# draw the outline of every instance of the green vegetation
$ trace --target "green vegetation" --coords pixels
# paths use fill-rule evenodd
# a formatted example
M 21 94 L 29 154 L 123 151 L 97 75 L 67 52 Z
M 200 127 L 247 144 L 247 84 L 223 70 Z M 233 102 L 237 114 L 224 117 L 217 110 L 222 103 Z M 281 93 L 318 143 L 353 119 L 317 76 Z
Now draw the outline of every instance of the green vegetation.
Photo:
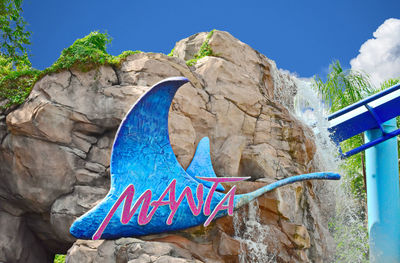
M 26 23 L 21 15 L 22 11 L 22 0 L 2 0 L 0 3 L 0 32 L 1 36 L 0 41 L 0 101 L 8 99 L 0 105 L 0 109 L 9 107 L 14 104 L 21 104 L 29 94 L 31 87 L 38 77 L 39 71 L 32 69 L 28 56 L 26 46 L 30 44 L 29 40 L 31 33 L 25 30 Z
M 171 58 L 174 54 L 174 47 L 169 54 L 166 56 L 171 56 Z
M 65 259 L 66 255 L 58 254 L 56 254 L 54 258 L 54 263 L 65 263 Z
M 355 216 L 361 212 L 353 210 L 363 210 L 357 205 L 348 207 L 347 205 L 341 204 L 337 210 L 335 220 L 329 224 L 329 230 L 333 235 L 336 245 L 335 262 L 369 262 L 369 243 L 367 226 Z M 345 201 L 350 201 L 351 199 Z
M 31 33 L 25 29 L 26 23 L 21 15 L 22 11 L 22 0 L 2 0 L 0 3 L 0 36 L 1 34 L 0 43 L 0 55 L 4 58 L 8 59 L 14 67 L 21 67 L 30 66 L 27 53 L 26 45 L 30 45 L 30 39 Z
M 352 70 L 343 70 L 339 62 L 335 61 L 330 66 L 330 72 L 327 77 L 327 81 L 323 82 L 321 78 L 317 78 L 315 87 L 325 102 L 331 104 L 329 109 L 331 113 L 335 112 L 356 102 L 374 93 L 374 89 L 370 83 L 368 76 L 360 72 Z M 344 163 L 344 169 L 351 185 L 351 190 L 356 197 L 363 199 L 365 199 L 365 184 L 364 180 L 365 176 L 364 167 L 364 155 L 361 153 L 346 159 Z M 364 143 L 364 139 L 362 134 L 353 137 L 341 143 L 341 147 L 344 153 Z
M 107 53 L 106 49 L 107 45 L 111 43 L 112 39 L 107 33 L 102 33 L 95 31 L 84 37 L 75 41 L 70 47 L 66 48 L 62 51 L 60 56 L 53 65 L 42 71 L 32 68 L 24 45 L 30 44 L 29 39 L 30 33 L 24 30 L 25 23 L 20 15 L 21 9 L 21 0 L 10 1 L 0 3 L 1 19 L 9 21 L 2 28 L 4 37 L 10 41 L 2 41 L 0 56 L 0 102 L 3 101 L 0 110 L 8 108 L 13 105 L 19 105 L 23 103 L 29 95 L 35 83 L 46 74 L 57 72 L 66 69 L 74 68 L 84 72 L 97 68 L 102 65 L 118 66 L 130 55 L 142 52 L 140 51 L 126 51 L 118 56 L 113 56 Z M 213 34 L 213 29 L 207 36 L 194 58 L 186 62 L 189 66 L 193 65 L 200 59 L 206 56 L 211 56 L 215 55 L 208 43 Z M 11 30 L 12 23 L 16 24 L 17 29 L 14 31 Z M 173 56 L 174 49 L 167 55 Z M 12 14 L 5 14 L 8 9 Z M 20 38 L 14 37 L 10 35 L 15 35 Z
M 216 56 L 216 54 L 214 54 L 209 44 L 209 41 L 213 34 L 215 30 L 213 30 L 209 32 L 205 40 L 201 46 L 199 50 L 194 56 L 194 58 L 187 61 L 186 60 L 186 64 L 189 66 L 192 66 L 196 64 L 198 60 L 206 56 Z
M 5 105 L 0 106 L 0 108 L 7 108 L 13 105 L 18 105 L 24 102 L 26 98 L 29 94 L 33 85 L 36 81 L 40 73 L 40 71 L 31 68 L 27 66 L 25 67 L 21 67 L 13 68 L 13 63 L 12 59 L 8 58 L 8 59 L 0 55 L 0 100 L 7 99 Z
M 13 67 L 12 59 L 0 55 L 0 101 L 6 99 L 7 103 L 0 108 L 7 108 L 13 105 L 18 105 L 24 102 L 37 80 L 47 74 L 60 71 L 61 70 L 75 68 L 84 72 L 97 68 L 101 65 L 106 65 L 119 66 L 121 62 L 125 60 L 127 56 L 141 52 L 139 51 L 126 51 L 118 56 L 112 56 L 106 52 L 106 48 L 107 44 L 111 43 L 111 39 L 107 33 L 102 33 L 95 31 L 82 38 L 77 40 L 69 47 L 63 50 L 61 55 L 53 65 L 42 71 L 34 69 L 29 66 L 25 66 Z
M 106 46 L 111 43 L 112 40 L 107 33 L 101 33 L 96 30 L 83 38 L 76 40 L 70 47 L 66 48 L 62 51 L 61 55 L 53 65 L 43 71 L 44 74 L 49 73 L 56 72 L 62 69 L 76 68 L 84 72 L 88 71 L 104 64 L 113 65 L 118 65 L 129 55 L 141 52 L 139 51 L 126 51 L 118 56 L 112 56 L 106 52 Z

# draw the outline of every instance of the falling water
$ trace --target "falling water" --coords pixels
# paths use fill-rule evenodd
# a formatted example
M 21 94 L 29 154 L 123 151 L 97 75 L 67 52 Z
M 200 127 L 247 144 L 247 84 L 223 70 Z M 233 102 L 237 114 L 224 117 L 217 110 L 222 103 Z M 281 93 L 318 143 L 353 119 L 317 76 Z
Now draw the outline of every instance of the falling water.
M 266 263 L 271 263 L 275 262 L 275 255 L 268 253 L 268 247 L 263 240 L 274 236 L 269 234 L 270 230 L 268 225 L 264 225 L 259 222 L 260 215 L 259 214 L 259 207 L 257 199 L 249 203 L 248 211 L 241 210 L 234 213 L 234 221 L 235 237 L 240 243 L 239 263 L 253 262 Z
M 333 236 L 336 243 L 336 249 L 334 262 L 368 262 L 368 235 L 364 219 L 363 204 L 356 200 L 350 189 L 350 178 L 346 176 L 345 171 L 340 169 L 342 162 L 337 156 L 338 149 L 329 138 L 327 116 L 326 108 L 322 101 L 312 88 L 312 83 L 298 80 L 297 82 L 298 92 L 295 99 L 295 115 L 304 123 L 310 126 L 314 131 L 317 150 L 315 157 L 317 166 L 320 171 L 324 170 L 335 171 L 341 174 L 342 178 L 339 183 L 329 184 L 330 190 L 336 196 L 336 203 L 335 216 L 329 222 L 330 231 Z
M 363 262 L 368 262 L 368 237 L 363 218 L 363 207 L 354 198 L 349 188 L 349 182 L 344 175 L 339 183 L 327 183 L 328 191 L 324 193 L 336 197 L 336 215 L 329 221 L 329 229 L 336 243 L 336 250 L 333 262 L 350 262 L 354 263 Z M 314 160 L 316 165 L 320 171 L 328 171 L 344 174 L 340 169 L 341 161 L 337 156 L 337 149 L 329 137 L 328 129 L 327 113 L 326 108 L 322 101 L 313 90 L 310 83 L 296 79 L 297 93 L 295 100 L 295 105 L 292 112 L 300 121 L 312 128 L 315 135 L 315 141 L 317 148 Z M 249 206 L 247 213 L 238 211 L 234 216 L 235 238 L 241 242 L 241 249 L 239 257 L 240 262 L 276 262 L 276 257 L 277 253 L 273 254 L 268 253 L 268 248 L 265 242 L 266 237 L 273 238 L 273 235 L 269 235 L 270 230 L 268 225 L 262 225 L 259 221 L 259 209 L 257 201 L 253 201 Z

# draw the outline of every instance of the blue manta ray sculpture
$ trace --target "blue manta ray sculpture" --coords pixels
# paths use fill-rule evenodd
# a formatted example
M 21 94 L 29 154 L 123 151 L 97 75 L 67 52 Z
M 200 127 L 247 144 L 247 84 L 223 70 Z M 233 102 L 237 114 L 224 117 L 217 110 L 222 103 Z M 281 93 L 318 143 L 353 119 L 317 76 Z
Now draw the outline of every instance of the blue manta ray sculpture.
M 212 219 L 233 213 L 233 210 L 247 203 L 261 195 L 278 187 L 298 181 L 314 179 L 340 179 L 340 175 L 333 173 L 315 173 L 295 176 L 281 180 L 250 193 L 235 195 L 233 186 L 228 193 L 221 193 L 225 189 L 218 183 L 229 181 L 240 181 L 248 178 L 230 178 L 216 177 L 210 158 L 209 139 L 204 137 L 199 143 L 194 157 L 186 172 L 177 160 L 170 145 L 168 130 L 168 116 L 170 105 L 178 88 L 189 81 L 181 76 L 163 80 L 152 87 L 135 103 L 122 122 L 117 133 L 113 146 L 111 160 L 111 185 L 109 193 L 101 202 L 74 222 L 70 229 L 71 234 L 78 238 L 87 239 L 111 239 L 152 234 L 182 229 L 202 224 L 208 225 Z

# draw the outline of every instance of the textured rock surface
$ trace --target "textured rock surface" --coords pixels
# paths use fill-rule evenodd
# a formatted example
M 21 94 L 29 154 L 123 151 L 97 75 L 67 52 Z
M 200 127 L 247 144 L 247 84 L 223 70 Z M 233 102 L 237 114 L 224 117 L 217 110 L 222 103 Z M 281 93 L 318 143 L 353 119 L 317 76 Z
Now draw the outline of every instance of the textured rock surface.
M 143 241 L 139 239 L 129 238 L 123 238 L 113 241 L 106 241 L 102 240 L 94 241 L 86 241 L 80 240 L 74 243 L 73 247 L 69 251 L 68 263 L 92 262 L 101 263 L 118 262 L 141 263 L 148 263 L 152 262 L 157 263 L 183 263 L 185 262 L 196 263 L 201 261 L 194 259 L 188 250 L 183 249 L 176 245 L 170 243 L 160 242 Z
M 30 262 L 34 263 L 47 262 L 52 260 L 41 243 L 30 230 L 27 226 L 24 218 L 14 216 L 4 212 L 0 211 L 0 262 Z
M 278 71 L 275 63 L 225 32 L 215 31 L 208 43 L 218 57 L 204 57 L 190 68 L 183 61 L 192 58 L 206 37 L 207 33 L 200 33 L 177 43 L 172 57 L 154 53 L 131 54 L 119 69 L 106 66 L 84 73 L 71 69 L 46 76 L 37 82 L 27 101 L 18 108 L 0 115 L 0 189 L 0 220 L 7 222 L 7 216 L 20 217 L 24 230 L 20 234 L 40 240 L 36 252 L 43 262 L 54 253 L 65 253 L 75 240 L 68 231 L 73 220 L 95 205 L 107 193 L 109 186 L 109 161 L 113 139 L 122 118 L 139 96 L 157 82 L 169 76 L 185 76 L 191 81 L 178 91 L 170 111 L 169 126 L 171 143 L 180 163 L 185 167 L 189 164 L 199 140 L 206 135 L 210 138 L 213 165 L 218 176 L 247 176 L 268 182 L 294 175 L 313 171 L 315 148 L 310 131 L 289 114 L 296 88 L 294 79 Z M 177 262 L 216 261 L 235 262 L 243 252 L 250 257 L 253 253 L 244 240 L 248 226 L 230 217 L 222 219 L 205 230 L 201 227 L 177 233 L 145 238 L 156 242 L 146 242 L 136 239 L 124 239 L 113 241 L 77 241 L 69 251 L 68 262 Z M 270 234 L 261 242 L 267 245 L 268 254 L 283 262 L 327 262 L 332 253 L 332 241 L 326 226 L 332 211 L 328 201 L 324 182 L 293 184 L 277 190 L 259 200 L 260 222 Z M 243 183 L 243 191 L 258 187 L 258 183 Z M 14 261 L 19 261 L 24 253 L 14 252 Z M 11 255 L 5 250 L 0 250 L 0 258 Z M 21 249 L 27 252 L 26 243 L 21 243 Z M 243 236 L 241 243 L 232 237 Z M 14 223 L 5 224 L 11 228 Z

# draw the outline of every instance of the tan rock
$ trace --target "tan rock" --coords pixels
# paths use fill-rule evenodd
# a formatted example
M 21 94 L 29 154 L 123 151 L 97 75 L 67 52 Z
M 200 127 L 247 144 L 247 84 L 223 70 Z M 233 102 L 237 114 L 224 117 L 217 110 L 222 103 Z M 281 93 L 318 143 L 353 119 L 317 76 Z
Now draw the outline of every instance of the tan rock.
M 282 221 L 282 228 L 289 238 L 297 248 L 309 248 L 310 246 L 310 238 L 309 234 L 307 230 L 303 225 L 299 225 Z
M 23 199 L 33 210 L 46 211 L 55 200 L 62 195 L 72 191 L 75 181 L 74 170 L 76 167 L 78 156 L 68 152 L 62 151 L 58 145 L 27 137 L 17 136 L 10 137 L 11 142 L 10 149 L 14 154 L 13 159 L 12 174 L 5 174 L 6 178 L 13 187 L 14 194 L 20 195 Z
M 140 240 L 132 238 L 125 238 L 120 240 L 98 241 L 77 241 L 72 248 L 68 251 L 67 260 L 69 262 L 94 262 L 98 263 L 117 262 L 158 262 L 163 263 L 172 262 L 193 263 L 202 262 L 192 258 L 188 252 L 172 244 L 159 242 L 144 242 Z
M 173 56 L 179 57 L 180 58 L 186 61 L 187 60 L 194 58 L 194 56 L 199 50 L 201 46 L 205 40 L 207 36 L 207 32 L 201 32 L 184 39 L 183 39 L 176 43 L 175 48 L 174 46 Z
M 218 253 L 223 256 L 235 256 L 239 255 L 240 247 L 240 242 L 224 233 L 222 233 L 219 241 L 218 248 Z
M 296 85 L 293 78 L 277 69 L 276 64 L 226 32 L 215 31 L 208 44 L 219 57 L 205 57 L 189 68 L 183 59 L 192 58 L 205 40 L 207 33 L 201 33 L 178 42 L 172 57 L 154 53 L 142 53 L 128 56 L 119 68 L 103 66 L 85 73 L 74 70 L 67 70 L 45 76 L 36 83 L 27 101 L 21 106 L 0 114 L 0 172 L 0 207 L 9 213 L 25 217 L 31 229 L 43 245 L 45 251 L 57 252 L 66 250 L 74 240 L 67 230 L 74 219 L 95 205 L 109 190 L 110 157 L 113 140 L 120 122 L 136 100 L 154 84 L 166 77 L 185 76 L 191 81 L 179 90 L 173 102 L 169 118 L 169 130 L 172 147 L 180 163 L 186 168 L 192 158 L 197 144 L 205 135 L 210 138 L 211 158 L 218 176 L 249 176 L 253 179 L 271 183 L 279 179 L 315 170 L 315 146 L 310 130 L 297 121 L 286 108 L 292 108 Z M 196 262 L 198 259 L 205 262 L 238 262 L 238 250 L 246 249 L 248 259 L 257 262 L 257 252 L 243 246 L 249 224 L 233 227 L 246 220 L 260 227 L 250 235 L 257 237 L 268 236 L 257 241 L 268 247 L 264 255 L 280 262 L 328 262 L 333 250 L 333 241 L 325 226 L 334 206 L 325 196 L 329 196 L 326 185 L 318 182 L 311 184 L 298 184 L 282 187 L 258 199 L 258 208 L 244 207 L 239 212 L 250 212 L 258 216 L 250 220 L 248 216 L 220 218 L 206 228 L 202 226 L 158 236 L 164 243 L 131 239 L 99 242 L 77 241 L 68 254 L 68 262 Z M 244 182 L 238 186 L 238 193 L 257 189 L 266 183 Z M 330 204 L 327 209 L 322 203 Z
M 246 142 L 246 138 L 242 136 L 229 136 L 218 151 L 217 153 L 216 164 L 214 167 L 216 172 L 221 176 L 230 176 L 230 177 L 239 175 L 239 167 L 243 149 L 244 149 Z
M 178 157 L 179 163 L 185 168 L 188 166 L 193 157 L 195 149 L 194 148 L 194 144 L 196 136 L 194 128 L 192 126 L 191 121 L 189 118 L 179 114 L 175 112 L 171 112 L 169 116 L 169 123 L 170 139 L 174 152 Z
M 107 148 L 106 149 L 102 149 L 96 146 L 94 146 L 90 149 L 89 158 L 92 162 L 98 163 L 104 166 L 104 167 L 108 167 L 110 164 L 111 153 L 111 149 Z
M 236 105 L 241 110 L 252 116 L 257 116 L 261 110 L 261 102 L 264 98 L 260 92 L 256 82 L 241 70 L 242 68 L 223 59 L 215 57 L 205 57 L 198 63 L 196 72 L 204 76 L 205 80 L 207 83 L 206 91 L 211 94 L 215 95 L 219 95 Z
M 275 148 L 268 144 L 263 144 L 254 145 L 246 147 L 243 151 L 242 157 L 240 165 L 240 171 L 241 175 L 245 176 L 249 176 L 253 178 L 264 178 L 262 177 L 277 178 L 277 172 L 280 168 L 280 160 L 277 156 Z
M 154 239 L 154 241 L 161 242 L 165 242 L 174 244 L 186 250 L 190 251 L 191 254 L 205 262 L 210 262 L 208 261 L 217 262 L 223 262 L 221 258 L 218 255 L 213 249 L 213 245 L 211 243 L 201 244 L 192 241 L 184 237 L 177 235 L 170 235 L 163 237 Z

